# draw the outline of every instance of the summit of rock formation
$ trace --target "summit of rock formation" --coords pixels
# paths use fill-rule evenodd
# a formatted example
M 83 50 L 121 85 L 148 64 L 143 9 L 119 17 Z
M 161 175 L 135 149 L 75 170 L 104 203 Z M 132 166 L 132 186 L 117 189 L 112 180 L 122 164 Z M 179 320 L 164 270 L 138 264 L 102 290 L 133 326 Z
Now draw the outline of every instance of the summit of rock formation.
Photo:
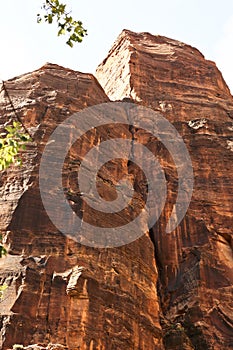
M 142 102 L 147 99 L 153 99 L 156 101 L 167 99 L 187 101 L 194 102 L 196 98 L 203 101 L 211 97 L 218 99 L 231 99 L 230 91 L 222 77 L 214 62 L 205 60 L 204 56 L 196 49 L 179 41 L 170 39 L 159 35 L 155 36 L 148 33 L 135 33 L 128 30 L 123 30 L 110 50 L 108 55 L 104 60 L 97 68 L 96 76 L 110 99 L 113 100 L 120 100 L 124 98 L 131 98 Z
M 25 349 L 110 350 L 204 350 L 229 350 L 233 348 L 233 261 L 232 216 L 233 190 L 231 181 L 233 165 L 233 98 L 216 65 L 207 59 L 196 49 L 181 42 L 164 37 L 124 30 L 114 44 L 107 57 L 97 68 L 96 76 L 73 71 L 50 63 L 35 71 L 6 81 L 5 85 L 15 109 L 34 138 L 23 154 L 23 164 L 21 168 L 13 166 L 1 174 L 1 193 L 0 228 L 8 254 L 0 260 L 0 283 L 8 285 L 0 304 L 0 345 L 3 350 L 13 348 L 14 344 L 21 344 Z M 194 171 L 194 190 L 189 208 L 181 224 L 170 234 L 166 234 L 166 225 L 177 196 L 177 173 L 172 157 L 158 140 L 131 125 L 109 125 L 107 130 L 103 128 L 93 128 L 72 147 L 65 160 L 63 170 L 64 193 L 72 208 L 84 220 L 105 222 L 105 215 L 98 217 L 97 213 L 88 209 L 83 200 L 77 184 L 77 174 L 83 158 L 90 149 L 104 140 L 121 137 L 141 143 L 154 151 L 162 166 L 168 183 L 167 202 L 157 223 L 140 238 L 125 246 L 114 248 L 94 248 L 83 245 L 62 234 L 50 220 L 42 203 L 39 187 L 39 166 L 42 153 L 52 131 L 69 116 L 88 107 L 111 101 L 127 101 L 147 107 L 158 112 L 173 124 L 183 138 L 189 152 Z M 107 172 L 102 171 L 98 176 L 99 190 L 108 200 L 112 198 L 115 176 L 118 180 L 123 176 L 134 178 L 134 189 L 139 199 L 145 195 L 144 175 L 125 159 L 115 159 L 106 165 L 110 178 L 104 178 Z M 0 94 L 1 128 L 15 116 L 12 106 L 2 86 Z M 49 169 L 45 179 L 49 181 Z

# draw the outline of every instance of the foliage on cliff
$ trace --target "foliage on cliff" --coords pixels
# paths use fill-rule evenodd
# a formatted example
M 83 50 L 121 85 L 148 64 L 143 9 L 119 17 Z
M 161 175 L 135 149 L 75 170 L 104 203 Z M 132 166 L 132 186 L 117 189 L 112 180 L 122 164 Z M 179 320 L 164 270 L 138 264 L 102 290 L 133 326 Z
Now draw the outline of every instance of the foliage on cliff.
M 19 155 L 20 151 L 25 149 L 27 141 L 30 141 L 30 136 L 24 131 L 22 126 L 19 122 L 13 121 L 13 124 L 5 127 L 5 132 L 0 134 L 0 171 L 4 170 L 9 167 L 13 163 L 17 165 L 22 164 L 22 160 Z

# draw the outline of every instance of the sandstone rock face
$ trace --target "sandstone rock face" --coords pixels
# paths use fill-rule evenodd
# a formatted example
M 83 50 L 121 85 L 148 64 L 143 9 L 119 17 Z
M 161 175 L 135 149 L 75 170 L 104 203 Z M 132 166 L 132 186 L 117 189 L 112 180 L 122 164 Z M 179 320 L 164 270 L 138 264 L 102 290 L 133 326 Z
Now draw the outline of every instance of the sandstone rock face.
M 6 350 L 16 344 L 27 346 L 35 344 L 34 348 L 50 348 L 48 344 L 59 344 L 69 349 L 149 349 L 153 348 L 164 349 L 162 338 L 158 297 L 156 287 L 158 274 L 154 258 L 154 247 L 148 233 L 136 242 L 123 247 L 111 249 L 96 249 L 84 246 L 62 235 L 49 219 L 42 204 L 38 182 L 38 167 L 43 148 L 53 130 L 68 116 L 89 106 L 110 101 L 96 80 L 92 75 L 74 72 L 55 65 L 48 64 L 37 71 L 6 82 L 6 86 L 14 105 L 34 139 L 24 155 L 23 167 L 11 169 L 2 175 L 1 220 L 1 228 L 8 251 L 8 255 L 0 260 L 1 268 L 1 282 L 9 285 L 1 304 L 1 347 Z M 83 154 L 98 141 L 100 137 L 104 137 L 104 131 L 92 130 L 88 136 L 72 147 L 64 166 L 64 192 L 76 212 L 90 217 L 77 193 L 76 176 L 77 169 Z M 2 90 L 0 107 L 2 118 L 2 124 L 13 115 L 8 101 Z M 128 128 L 123 127 L 118 130 L 112 129 L 112 135 L 130 134 Z M 127 162 L 122 161 L 120 165 L 123 173 L 127 171 Z M 112 191 L 107 189 L 105 193 L 110 195 Z
M 233 151 L 233 99 L 220 73 L 213 62 L 207 61 L 198 50 L 177 41 L 145 33 L 137 34 L 124 30 L 115 43 L 108 56 L 97 70 L 98 81 L 92 76 L 49 64 L 36 71 L 8 81 L 6 85 L 15 107 L 34 139 L 25 152 L 22 169 L 13 167 L 1 175 L 1 196 L 0 225 L 8 255 L 0 260 L 0 283 L 6 283 L 8 287 L 0 304 L 1 349 L 11 349 L 14 344 L 21 344 L 27 349 L 150 350 L 233 349 L 233 302 L 232 293 L 233 271 L 232 210 L 233 194 L 231 182 Z M 192 200 L 185 218 L 175 231 L 169 234 L 165 232 L 166 225 L 177 196 L 177 174 L 173 159 L 160 142 L 142 131 L 127 125 L 111 126 L 92 129 L 72 147 L 65 161 L 63 171 L 64 192 L 73 210 L 84 220 L 105 222 L 104 216 L 98 216 L 85 205 L 79 192 L 77 177 L 80 163 L 89 149 L 107 139 L 120 137 L 136 140 L 153 150 L 163 167 L 168 184 L 167 202 L 159 221 L 139 239 L 123 247 L 100 249 L 84 246 L 61 234 L 48 217 L 41 201 L 38 178 L 40 158 L 49 136 L 58 125 L 70 115 L 87 107 L 107 102 L 111 100 L 130 100 L 159 112 L 176 127 L 186 143 L 193 164 L 195 185 Z M 108 171 L 100 171 L 98 180 L 99 192 L 109 201 L 114 197 L 114 178 L 132 177 L 138 200 L 142 204 L 146 189 L 142 186 L 145 177 L 134 165 L 123 159 L 116 159 L 105 166 Z M 14 115 L 9 102 L 2 88 L 0 95 L 1 126 Z
M 110 98 L 115 100 L 129 98 L 138 103 L 159 111 L 174 125 L 182 136 L 188 148 L 193 165 L 195 182 L 193 196 L 188 212 L 180 226 L 171 235 L 166 235 L 164 228 L 168 217 L 169 204 L 164 212 L 160 221 L 151 231 L 156 253 L 156 262 L 159 269 L 159 292 L 161 309 L 165 318 L 172 324 L 180 323 L 195 349 L 229 349 L 233 347 L 233 325 L 232 321 L 233 311 L 232 284 L 233 280 L 232 235 L 232 214 L 233 192 L 231 183 L 233 164 L 232 142 L 233 108 L 233 99 L 220 73 L 213 62 L 207 61 L 199 51 L 180 42 L 159 36 L 153 36 L 147 33 L 137 34 L 124 30 L 115 43 L 108 56 L 97 70 L 97 78 Z M 184 349 L 185 345 L 179 344 L 182 337 L 169 329 L 164 344 L 167 349 Z M 164 168 L 170 181 L 176 177 L 171 163 L 164 162 Z M 148 145 L 149 139 L 142 139 L 141 132 L 135 131 L 134 137 Z

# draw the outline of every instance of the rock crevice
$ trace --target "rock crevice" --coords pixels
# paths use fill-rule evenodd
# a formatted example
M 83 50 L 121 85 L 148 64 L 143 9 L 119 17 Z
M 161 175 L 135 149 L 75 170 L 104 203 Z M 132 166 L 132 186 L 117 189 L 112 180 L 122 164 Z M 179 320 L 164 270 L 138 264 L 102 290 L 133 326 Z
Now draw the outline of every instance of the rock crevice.
M 1 175 L 1 194 L 0 227 L 8 253 L 0 262 L 0 284 L 6 283 L 8 287 L 0 304 L 0 345 L 3 350 L 12 348 L 14 344 L 21 344 L 27 349 L 116 350 L 173 350 L 232 349 L 233 322 L 232 317 L 233 305 L 232 208 L 233 196 L 231 180 L 233 155 L 231 144 L 232 134 L 233 98 L 219 71 L 213 62 L 207 61 L 197 49 L 169 38 L 124 30 L 117 39 L 105 60 L 98 66 L 96 76 L 80 73 L 52 64 L 47 64 L 38 70 L 7 81 L 6 85 L 15 107 L 26 126 L 33 135 L 35 142 L 29 146 L 23 156 L 23 168 L 13 167 Z M 96 249 L 82 245 L 61 234 L 48 217 L 42 203 L 39 188 L 38 172 L 41 155 L 48 139 L 54 129 L 69 116 L 86 108 L 111 100 L 132 102 L 150 108 L 160 113 L 175 126 L 187 146 L 193 166 L 195 184 L 192 199 L 186 215 L 176 230 L 168 235 L 165 231 L 177 194 L 177 172 L 172 157 L 159 140 L 133 126 L 121 125 L 109 125 L 107 131 L 103 128 L 93 128 L 70 149 L 63 167 L 63 184 L 66 197 L 75 213 L 85 220 L 99 220 L 94 212 L 90 211 L 82 199 L 77 182 L 77 175 L 82 159 L 91 148 L 104 140 L 120 137 L 141 143 L 154 152 L 163 168 L 167 182 L 167 200 L 159 221 L 139 239 L 123 247 L 108 249 Z M 99 192 L 108 200 L 114 199 L 115 183 L 124 176 L 132 182 L 140 206 L 145 200 L 148 186 L 143 173 L 131 162 L 124 159 L 114 159 L 101 170 L 98 177 Z M 0 97 L 1 128 L 12 116 L 12 108 L 1 90 Z

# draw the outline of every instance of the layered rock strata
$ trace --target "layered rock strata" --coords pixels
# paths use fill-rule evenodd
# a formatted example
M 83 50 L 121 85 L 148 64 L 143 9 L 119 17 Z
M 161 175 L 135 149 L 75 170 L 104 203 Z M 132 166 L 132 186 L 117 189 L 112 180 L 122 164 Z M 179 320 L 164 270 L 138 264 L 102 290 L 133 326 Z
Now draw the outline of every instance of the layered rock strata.
M 16 344 L 38 348 L 97 349 L 183 350 L 198 349 L 229 349 L 233 348 L 232 293 L 233 272 L 232 243 L 232 200 L 233 194 L 231 182 L 232 167 L 233 99 L 220 73 L 213 62 L 207 61 L 198 50 L 177 41 L 144 33 L 137 34 L 129 31 L 123 31 L 104 61 L 97 69 L 97 81 L 92 75 L 79 73 L 49 63 L 37 71 L 7 81 L 6 86 L 14 106 L 34 139 L 23 155 L 24 162 L 22 168 L 13 167 L 1 175 L 1 218 L 0 225 L 8 255 L 0 260 L 0 282 L 9 285 L 1 302 L 1 345 L 4 350 Z M 173 124 L 182 136 L 189 151 L 194 171 L 194 191 L 188 212 L 179 226 L 170 234 L 164 232 L 177 196 L 177 174 L 172 156 L 160 142 L 141 130 L 125 124 L 92 130 L 72 147 L 65 161 L 63 171 L 64 192 L 74 211 L 85 220 L 98 220 L 103 223 L 105 219 L 87 208 L 79 192 L 77 177 L 80 163 L 89 149 L 107 139 L 120 137 L 135 140 L 147 146 L 158 158 L 164 170 L 168 185 L 168 199 L 159 221 L 139 239 L 123 247 L 100 249 L 84 246 L 65 236 L 51 223 L 41 201 L 38 179 L 40 158 L 46 143 L 53 130 L 69 116 L 87 107 L 110 101 L 108 99 L 134 102 L 157 111 Z M 118 180 L 123 176 L 133 179 L 135 189 L 141 205 L 146 194 L 144 174 L 126 159 L 116 159 L 106 166 L 106 170 L 99 174 L 99 191 L 108 201 L 114 198 L 114 178 Z M 0 98 L 1 126 L 15 115 L 9 101 L 2 88 Z
M 173 124 L 182 136 L 190 153 L 194 172 L 194 190 L 189 209 L 183 221 L 172 234 L 166 235 L 164 228 L 169 216 L 169 210 L 165 210 L 160 221 L 150 232 L 155 246 L 156 263 L 159 268 L 159 292 L 162 312 L 166 319 L 172 324 L 180 323 L 196 349 L 229 349 L 233 347 L 232 339 L 233 333 L 232 323 L 233 307 L 232 298 L 233 266 L 232 214 L 233 192 L 231 183 L 233 164 L 232 142 L 233 122 L 233 100 L 229 90 L 215 64 L 206 60 L 197 49 L 177 41 L 147 33 L 138 34 L 125 30 L 119 37 L 107 57 L 97 70 L 97 78 L 110 98 L 114 100 L 130 99 L 160 112 Z M 171 162 L 165 163 L 164 168 L 170 181 L 176 177 Z M 135 130 L 134 137 L 145 144 L 149 144 L 149 139 L 142 138 L 140 131 Z M 165 338 L 166 347 L 175 349 L 171 336 L 170 340 Z
M 156 288 L 158 274 L 154 258 L 154 247 L 148 233 L 136 242 L 120 248 L 108 249 L 100 249 L 83 246 L 65 236 L 51 223 L 42 204 L 38 182 L 40 157 L 49 136 L 56 127 L 70 115 L 92 105 L 108 102 L 108 98 L 93 75 L 78 73 L 49 63 L 37 71 L 6 81 L 5 85 L 17 112 L 34 139 L 23 155 L 23 168 L 12 167 L 1 176 L 1 231 L 4 235 L 4 241 L 9 254 L 0 260 L 1 270 L 1 284 L 6 283 L 8 287 L 1 302 L 1 347 L 6 350 L 16 344 L 27 346 L 34 343 L 43 348 L 51 344 L 59 344 L 70 349 L 132 349 L 136 348 L 147 349 L 156 348 L 163 349 L 158 300 Z M 104 131 L 93 130 L 72 148 L 64 164 L 64 192 L 72 207 L 78 214 L 88 215 L 77 188 L 77 171 L 83 155 L 104 136 Z M 9 102 L 2 89 L 0 107 L 2 119 L 2 124 L 14 115 Z M 128 128 L 123 126 L 117 130 L 112 128 L 112 135 L 130 134 Z M 121 161 L 121 173 L 128 173 L 127 161 Z M 111 195 L 111 189 L 105 189 L 105 194 Z M 48 168 L 48 182 L 50 172 Z

